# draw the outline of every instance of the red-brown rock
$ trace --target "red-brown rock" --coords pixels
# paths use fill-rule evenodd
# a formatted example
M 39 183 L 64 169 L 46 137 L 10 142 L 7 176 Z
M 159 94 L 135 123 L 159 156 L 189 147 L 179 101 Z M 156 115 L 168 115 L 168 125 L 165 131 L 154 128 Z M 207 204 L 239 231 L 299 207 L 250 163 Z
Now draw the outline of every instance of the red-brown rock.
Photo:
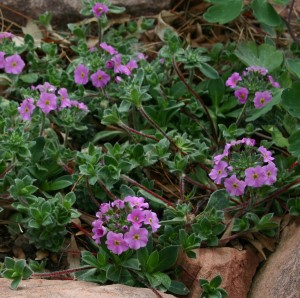
M 6 279 L 0 278 L 0 297 L 7 298 L 79 298 L 94 298 L 98 297 L 105 298 L 157 298 L 157 295 L 152 290 L 144 288 L 135 288 L 119 284 L 113 285 L 101 286 L 95 283 L 81 281 L 59 280 L 49 280 L 31 279 L 22 281 L 20 287 L 16 291 L 9 289 L 10 281 Z M 175 298 L 174 296 L 158 292 L 164 298 Z
M 300 241 L 300 218 L 284 229 L 281 238 L 280 242 L 275 252 L 269 257 L 264 265 L 259 271 L 254 280 L 249 298 L 300 298 L 300 251 L 299 247 Z
M 227 291 L 229 298 L 246 298 L 251 285 L 252 279 L 256 271 L 256 269 L 259 263 L 259 259 L 253 251 L 245 250 L 240 251 L 236 249 L 227 247 L 220 248 L 202 248 L 195 250 L 196 254 L 196 259 L 191 259 L 186 256 L 178 263 L 183 267 L 182 280 L 191 291 L 187 298 L 199 298 L 202 292 L 201 288 L 198 281 L 201 278 L 208 279 L 209 281 L 214 277 L 219 274 L 221 275 L 223 280 L 221 287 Z
M 82 19 L 84 17 L 79 13 L 83 6 L 81 0 L 53 0 L 49 1 L 45 0 L 28 0 L 24 1 L 6 0 L 1 0 L 0 8 L 4 17 L 8 19 L 23 25 L 26 23 L 27 19 L 21 16 L 29 17 L 37 20 L 39 16 L 47 11 L 51 13 L 53 17 L 53 21 L 52 23 L 54 27 L 61 26 L 59 27 L 65 26 L 69 23 L 76 22 Z M 126 8 L 126 13 L 139 16 L 155 14 L 159 12 L 163 9 L 168 9 L 171 5 L 171 0 L 162 0 L 158 1 L 154 0 L 128 0 L 124 1 L 120 0 L 111 0 L 112 5 L 123 6 Z M 21 13 L 17 15 L 14 11 Z M 23 5 L 20 5 L 21 1 Z

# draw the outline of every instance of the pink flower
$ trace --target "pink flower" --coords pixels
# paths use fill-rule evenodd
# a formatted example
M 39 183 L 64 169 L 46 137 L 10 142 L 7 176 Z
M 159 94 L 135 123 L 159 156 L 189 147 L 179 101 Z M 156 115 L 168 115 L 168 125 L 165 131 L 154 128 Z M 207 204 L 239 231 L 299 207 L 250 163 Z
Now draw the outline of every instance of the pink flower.
M 112 60 L 108 60 L 107 62 L 106 60 L 105 67 L 105 68 L 109 69 L 114 68 L 114 62 Z
M 55 93 L 55 92 L 57 88 L 49 83 L 50 82 L 45 82 L 44 84 L 40 84 L 35 87 L 35 89 L 38 89 L 40 93 Z
M 242 141 L 243 141 L 245 145 L 253 147 L 254 146 L 256 142 L 255 139 L 245 138 L 243 138 Z
M 84 85 L 88 83 L 88 75 L 89 71 L 87 67 L 83 64 L 79 64 L 76 68 L 74 74 L 74 80 L 76 84 L 80 84 Z
M 209 176 L 215 183 L 220 184 L 221 184 L 222 177 L 223 178 L 227 177 L 228 173 L 227 175 L 226 169 L 228 165 L 227 162 L 223 161 L 221 161 L 217 164 L 216 164 L 209 174 Z
M 245 183 L 249 186 L 251 186 L 255 188 L 261 187 L 265 182 L 267 178 L 265 168 L 264 170 L 261 166 L 257 166 L 255 167 L 251 167 L 246 169 L 245 172 Z
M 130 222 L 134 225 L 139 226 L 143 223 L 145 215 L 143 210 L 139 209 L 134 209 L 129 215 L 128 213 L 127 220 Z
M 142 197 L 128 196 L 124 198 L 124 202 L 128 202 L 132 208 L 137 208 L 141 209 L 144 208 L 149 208 L 149 204 L 148 203 L 144 203 L 144 198 Z
M 239 80 L 240 82 L 242 79 L 239 73 L 235 72 L 227 79 L 227 80 L 225 84 L 227 86 L 231 88 L 235 88 Z
M 268 91 L 261 92 L 259 91 L 255 93 L 255 95 L 254 100 L 253 100 L 255 108 L 261 108 L 265 106 L 266 104 L 272 100 L 272 96 L 270 92 Z
M 140 228 L 135 226 L 131 226 L 129 230 L 129 232 L 125 233 L 124 238 L 124 239 L 129 247 L 130 248 L 136 250 L 147 245 L 148 239 L 148 233 L 147 229 L 143 228 Z
M 4 32 L 0 33 L 0 40 L 2 39 L 9 38 L 7 39 L 12 39 L 14 36 L 12 33 L 8 32 Z
M 78 102 L 77 107 L 79 109 L 86 112 L 89 112 L 89 110 L 87 106 L 83 103 L 82 102 Z
M 120 76 L 116 76 L 115 78 L 115 82 L 118 84 L 122 82 L 123 80 Z
M 106 51 L 111 55 L 117 54 L 119 52 L 113 48 L 113 47 L 109 45 L 104 42 L 102 42 L 101 44 L 100 42 L 100 47 L 104 50 Z
M 135 60 L 130 60 L 126 65 L 126 67 L 130 70 L 128 71 L 132 72 L 132 70 L 138 68 L 138 65 Z
M 97 72 L 91 75 L 91 77 L 92 83 L 94 87 L 101 88 L 105 87 L 108 83 L 110 79 L 110 76 L 103 71 L 102 70 L 98 70 Z
M 266 147 L 260 146 L 258 149 L 258 150 L 261 154 L 264 160 L 264 162 L 270 162 L 275 159 L 274 158 L 273 156 L 272 158 L 272 153 L 265 148 Z
M 121 209 L 125 208 L 125 202 L 122 200 L 119 199 L 115 200 L 115 201 L 111 203 L 112 207 L 118 207 L 116 208 Z
M 101 207 L 99 208 L 101 213 L 105 214 L 106 213 L 110 210 L 111 206 L 110 208 L 110 203 L 103 203 L 99 206 Z
M 103 222 L 100 220 L 96 220 L 92 222 L 93 227 L 92 232 L 94 235 L 92 237 L 98 245 L 100 242 L 100 238 L 101 238 L 106 235 L 107 231 L 107 229 L 103 226 Z
M 147 56 L 146 56 L 142 53 L 141 52 L 137 54 L 137 59 L 138 61 L 142 60 L 146 60 L 147 58 Z
M 60 94 L 60 108 L 72 107 L 71 106 L 71 102 L 69 98 L 68 93 L 66 88 L 60 88 L 58 91 L 59 96 Z
M 5 66 L 5 52 L 1 51 L 0 52 L 0 69 L 3 69 Z
M 262 75 L 266 75 L 268 73 L 268 69 L 258 66 L 249 66 L 251 67 L 247 67 L 246 70 L 249 72 L 256 72 L 261 74 Z
M 235 97 L 237 98 L 240 103 L 245 104 L 247 100 L 249 92 L 247 88 L 242 87 L 242 88 L 237 89 L 234 93 Z
M 55 94 L 49 93 L 41 93 L 39 100 L 37 102 L 37 106 L 46 114 L 48 114 L 50 111 L 55 110 L 57 105 L 56 98 Z
M 108 11 L 108 6 L 104 5 L 106 4 L 100 3 L 99 2 L 97 3 L 93 6 L 92 11 L 95 16 L 99 18 L 100 17 L 104 14 L 106 14 Z
M 273 162 L 269 162 L 266 166 L 262 167 L 266 174 L 266 178 L 267 177 L 264 183 L 264 184 L 269 185 L 271 185 L 276 182 L 277 178 L 277 168 Z
M 122 65 L 121 56 L 121 54 L 118 54 L 111 59 L 114 63 L 114 73 L 121 73 L 126 75 L 130 75 L 130 70 L 124 65 Z
M 21 57 L 17 54 L 15 54 L 6 58 L 4 64 L 5 72 L 11 74 L 20 74 L 25 66 L 25 64 Z
M 236 175 L 232 175 L 230 178 L 226 178 L 224 182 L 224 187 L 225 185 L 226 190 L 230 195 L 235 196 L 239 196 L 244 194 L 244 190 L 246 186 L 246 184 L 244 181 L 237 179 Z
M 274 81 L 273 77 L 270 75 L 269 74 L 268 79 L 271 85 L 275 88 L 280 88 L 280 84 L 278 82 Z
M 34 99 L 32 98 L 26 98 L 20 105 L 18 108 L 18 110 L 23 120 L 31 120 L 31 113 L 32 115 L 34 108 L 35 110 Z
M 121 233 L 115 233 L 111 231 L 110 230 L 107 234 L 106 238 L 107 238 L 106 242 L 105 242 L 109 250 L 110 250 L 114 253 L 119 255 L 125 251 L 128 250 L 128 246 L 126 242 L 124 241 L 123 234 Z
M 153 234 L 154 233 L 155 233 L 158 229 L 160 226 L 158 218 L 156 213 L 149 210 L 145 210 L 144 213 L 145 218 L 144 220 L 144 224 L 147 224 L 151 226 Z

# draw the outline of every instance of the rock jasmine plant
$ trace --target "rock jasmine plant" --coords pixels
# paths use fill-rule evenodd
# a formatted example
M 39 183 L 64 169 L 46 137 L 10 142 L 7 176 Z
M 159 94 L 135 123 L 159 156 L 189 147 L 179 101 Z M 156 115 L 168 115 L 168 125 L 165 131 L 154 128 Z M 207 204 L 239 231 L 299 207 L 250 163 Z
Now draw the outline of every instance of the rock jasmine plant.
M 190 14 L 188 2 L 179 22 L 166 26 L 158 18 L 143 17 L 124 21 L 121 25 L 108 21 L 112 14 L 123 13 L 124 9 L 104 0 L 84 0 L 82 13 L 89 20 L 67 25 L 70 31 L 63 36 L 53 31 L 48 13 L 38 18 L 44 35 L 41 41 L 26 33 L 19 40 L 10 32 L 0 32 L 0 197 L 4 234 L 8 235 L 11 246 L 22 238 L 24 253 L 29 262 L 13 259 L 13 252 L 3 260 L 1 275 L 12 280 L 11 288 L 16 289 L 23 278 L 65 276 L 103 284 L 120 283 L 132 286 L 146 287 L 180 296 L 188 294 L 189 290 L 182 281 L 184 276 L 195 279 L 178 259 L 184 254 L 194 259 L 197 255 L 194 249 L 231 245 L 231 241 L 242 238 L 245 244 L 275 236 L 280 229 L 273 217 L 281 217 L 289 213 L 292 218 L 300 215 L 299 187 L 300 125 L 299 100 L 299 47 L 292 33 L 288 52 L 276 43 L 286 39 L 286 33 L 292 29 L 284 23 L 268 2 L 251 1 L 247 7 L 257 19 L 254 27 L 269 33 L 258 41 L 239 42 L 247 13 L 230 25 L 237 27 L 231 31 L 225 26 L 206 25 L 204 35 L 218 37 L 220 32 L 231 39 L 225 42 L 201 46 L 194 39 L 199 33 L 185 32 L 185 26 L 175 27 Z M 205 20 L 225 24 L 241 13 L 244 4 L 240 0 L 228 7 L 214 0 L 203 15 Z M 203 290 L 202 297 L 226 297 L 226 291 L 220 287 L 222 278 L 217 276 L 211 280 L 200 278 L 199 285 Z M 79 247 L 80 266 L 52 273 L 55 258 L 65 260 L 74 251 L 69 247 Z M 40 250 L 47 256 L 41 261 L 32 261 Z

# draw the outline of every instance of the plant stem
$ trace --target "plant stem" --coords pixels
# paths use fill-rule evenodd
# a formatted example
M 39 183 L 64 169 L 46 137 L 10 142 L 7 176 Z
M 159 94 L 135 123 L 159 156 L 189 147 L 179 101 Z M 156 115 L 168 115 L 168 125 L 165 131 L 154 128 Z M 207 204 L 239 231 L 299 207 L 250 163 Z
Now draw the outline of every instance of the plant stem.
M 144 118 L 155 128 L 165 137 L 168 141 L 178 149 L 177 145 L 174 142 L 158 125 L 153 121 L 147 113 L 142 106 L 140 106 L 137 108 Z
M 156 138 L 150 135 L 146 134 L 143 133 L 132 128 L 128 126 L 124 123 L 123 122 L 119 124 L 119 126 L 127 131 L 143 137 L 154 140 L 154 141 L 158 142 L 160 141 Z
M 161 196 L 150 190 L 144 186 L 140 184 L 126 175 L 122 174 L 121 177 L 126 181 L 144 190 L 155 197 L 164 202 L 168 205 L 172 207 L 174 207 L 174 204 L 169 201 Z
M 102 26 L 100 18 L 98 21 L 98 35 L 99 45 L 102 41 Z
M 179 184 L 180 198 L 180 202 L 181 200 L 180 204 L 183 204 L 185 200 L 184 194 L 185 180 L 184 182 L 185 178 L 185 174 L 184 173 L 180 175 L 179 180 Z
M 209 191 L 213 192 L 216 190 L 209 187 L 207 187 L 207 186 L 200 183 L 187 176 L 185 176 L 185 180 L 196 186 Z
M 239 124 L 244 113 L 249 101 L 247 100 L 242 109 L 238 117 L 236 123 L 237 128 Z
M 179 69 L 175 61 L 174 56 L 173 59 L 173 64 L 175 71 L 180 79 L 184 84 L 192 95 L 196 98 L 201 105 L 210 123 L 211 128 L 213 136 L 213 138 L 216 144 L 218 144 L 217 132 L 213 121 L 208 110 L 208 109 L 202 99 L 191 87 L 186 81 L 182 73 Z
M 39 136 L 42 136 L 44 131 L 45 125 L 45 117 L 46 119 L 45 113 L 42 112 L 42 115 L 41 124 Z
M 69 128 L 67 127 L 65 127 L 65 132 L 64 143 L 63 144 L 65 148 L 66 148 L 68 140 L 69 134 Z
M 64 270 L 60 271 L 43 273 L 35 273 L 30 276 L 32 277 L 43 278 L 47 278 L 56 277 L 56 276 L 68 274 L 85 270 L 87 270 L 95 268 L 94 266 L 85 266 L 87 267 L 83 267 L 77 268 Z
M 98 183 L 103 189 L 110 198 L 115 201 L 116 199 L 117 201 L 117 198 L 106 186 L 103 182 L 102 180 L 98 179 L 97 181 Z

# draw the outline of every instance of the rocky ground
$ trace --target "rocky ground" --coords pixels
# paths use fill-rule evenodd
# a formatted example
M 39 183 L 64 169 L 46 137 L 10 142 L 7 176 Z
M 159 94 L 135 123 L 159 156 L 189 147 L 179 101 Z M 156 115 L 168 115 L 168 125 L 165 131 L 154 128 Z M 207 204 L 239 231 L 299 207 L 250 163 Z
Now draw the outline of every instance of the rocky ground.
M 179 262 L 183 269 L 181 278 L 191 290 L 188 298 L 200 298 L 201 290 L 198 283 L 199 278 L 210 279 L 219 273 L 223 278 L 222 286 L 228 293 L 229 298 L 256 298 L 295 298 L 300 297 L 300 252 L 299 248 L 300 238 L 300 220 L 289 217 L 282 220 L 282 230 L 276 241 L 270 242 L 262 238 L 247 239 L 249 244 L 245 247 L 237 243 L 231 247 L 209 248 L 201 248 L 196 251 L 197 259 L 181 258 Z M 10 280 L 0 279 L 0 296 L 5 298 L 22 297 L 48 297 L 55 298 L 62 297 L 66 298 L 77 297 L 108 297 L 138 298 L 149 297 L 174 297 L 174 296 L 158 292 L 152 289 L 132 288 L 122 285 L 97 286 L 97 284 L 80 281 L 64 280 L 44 280 L 34 279 L 22 281 L 20 288 L 16 292 L 9 289 Z M 19 6 L 19 1 L 7 0 L 2 0 L 0 6 L 2 17 L 20 27 L 30 18 L 34 19 L 47 10 L 53 12 L 54 27 L 62 28 L 66 23 L 80 20 L 79 11 L 81 7 L 81 0 L 73 1 L 69 0 L 41 1 L 32 0 L 24 1 L 24 5 Z M 113 0 L 112 2 L 117 5 L 126 5 L 127 13 L 133 15 L 142 15 L 157 14 L 164 9 L 169 9 L 175 5 L 174 1 L 168 0 L 129 0 L 125 1 Z M 184 1 L 177 1 L 178 6 Z M 225 38 L 220 35 L 220 39 Z

